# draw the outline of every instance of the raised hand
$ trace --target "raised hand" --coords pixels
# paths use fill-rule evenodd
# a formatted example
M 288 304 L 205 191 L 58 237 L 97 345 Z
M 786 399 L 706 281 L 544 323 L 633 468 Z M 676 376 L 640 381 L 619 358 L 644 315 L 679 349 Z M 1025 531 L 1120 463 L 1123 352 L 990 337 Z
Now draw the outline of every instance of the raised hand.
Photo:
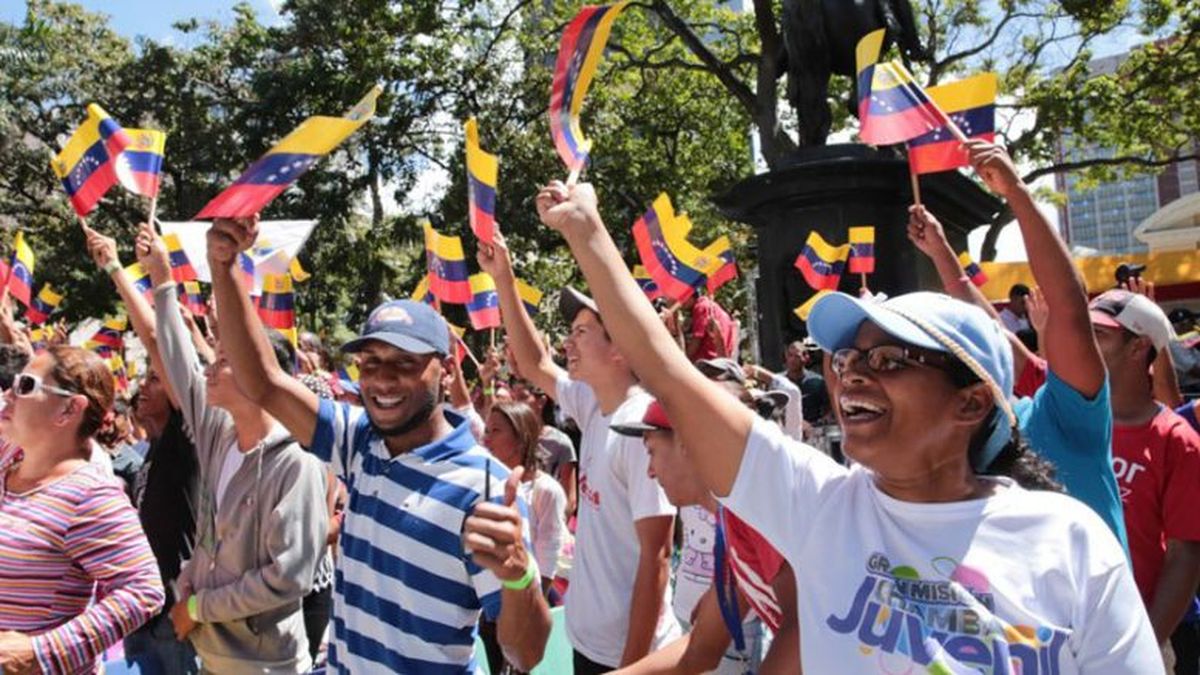
M 517 467 L 510 474 L 505 484 L 503 503 L 479 502 L 464 523 L 464 542 L 475 563 L 490 570 L 502 581 L 516 581 L 521 579 L 532 562 L 529 554 L 524 545 L 521 516 L 515 505 L 517 488 L 524 473 L 524 467 Z
M 495 348 L 489 349 L 485 359 L 479 370 L 479 374 L 481 382 L 485 387 L 491 384 L 495 379 L 501 368 L 502 360 L 499 350 Z
M 968 140 L 964 145 L 974 169 L 990 190 L 998 195 L 1007 199 L 1014 191 L 1022 189 L 1024 185 L 1010 156 L 1003 147 L 983 140 Z
M 939 221 L 922 205 L 917 204 L 909 207 L 909 219 L 907 227 L 908 239 L 921 251 L 931 258 L 942 248 L 948 246 L 943 227 Z
M 156 286 L 171 281 L 172 279 L 168 253 L 165 245 L 149 223 L 141 223 L 135 239 L 135 251 L 138 261 L 150 276 L 152 283 Z
M 231 266 L 241 252 L 250 249 L 258 237 L 259 216 L 257 214 L 249 218 L 229 219 L 219 218 L 214 221 L 206 236 L 207 244 L 207 256 L 211 265 L 227 267 Z
M 120 264 L 115 239 L 101 234 L 86 224 L 82 225 L 85 236 L 87 252 L 99 268 L 103 269 L 111 263 Z
M 1048 322 L 1050 311 L 1040 287 L 1035 287 L 1030 292 L 1026 299 L 1026 307 L 1030 324 L 1039 335 L 1042 335 Z
M 510 253 L 503 236 L 497 231 L 493 244 L 479 243 L 476 257 L 481 270 L 489 274 L 495 279 L 506 279 L 512 276 L 512 270 Z
M 537 212 L 542 222 L 549 227 L 564 234 L 575 227 L 584 227 L 597 225 L 601 222 L 597 208 L 597 199 L 593 186 L 588 183 L 580 183 L 569 187 L 559 181 L 553 181 L 539 192 L 536 199 Z

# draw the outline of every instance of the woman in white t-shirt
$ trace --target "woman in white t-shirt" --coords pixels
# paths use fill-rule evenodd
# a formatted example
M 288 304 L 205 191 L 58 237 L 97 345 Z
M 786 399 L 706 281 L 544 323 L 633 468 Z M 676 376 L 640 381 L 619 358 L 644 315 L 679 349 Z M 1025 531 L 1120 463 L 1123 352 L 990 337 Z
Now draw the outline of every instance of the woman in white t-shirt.
M 1011 351 L 997 324 L 981 310 L 936 293 L 911 293 L 877 305 L 834 292 L 816 301 L 807 322 L 811 336 L 829 354 L 831 397 L 844 432 L 843 451 L 856 462 L 849 470 L 760 420 L 696 371 L 674 344 L 630 274 L 599 217 L 592 186 L 552 183 L 541 191 L 536 202 L 542 221 L 563 234 L 580 264 L 612 338 L 645 387 L 663 404 L 706 485 L 733 511 L 779 549 L 796 573 L 803 671 L 811 673 L 1121 673 L 1163 673 L 1162 661 L 1124 554 L 1112 534 L 1089 508 L 1060 493 L 1024 489 L 1009 477 L 988 475 L 1000 463 L 1007 472 L 1031 466 L 1015 437 L 1015 417 L 1009 403 L 1013 380 Z

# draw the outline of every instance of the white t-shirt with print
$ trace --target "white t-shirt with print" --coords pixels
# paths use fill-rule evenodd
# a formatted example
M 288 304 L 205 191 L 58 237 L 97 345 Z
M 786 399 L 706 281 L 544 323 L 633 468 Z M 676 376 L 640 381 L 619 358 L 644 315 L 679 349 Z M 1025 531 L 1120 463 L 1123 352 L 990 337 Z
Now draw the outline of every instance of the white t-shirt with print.
M 675 511 L 659 484 L 648 475 L 649 457 L 641 439 L 611 432 L 610 424 L 640 421 L 652 398 L 640 390 L 621 404 L 611 415 L 603 415 L 591 386 L 562 376 L 556 384 L 557 400 L 564 414 L 575 420 L 581 430 L 577 529 L 570 588 L 565 599 L 567 630 L 571 645 L 590 660 L 605 665 L 617 666 L 624 652 L 640 550 L 635 522 L 644 518 L 673 515 Z M 671 608 L 671 591 L 667 585 L 651 651 L 657 650 L 681 634 Z
M 691 505 L 679 508 L 680 520 L 683 531 L 681 557 L 676 571 L 673 610 L 681 624 L 690 625 L 692 613 L 703 595 L 711 586 L 715 570 L 714 544 L 716 529 L 716 516 L 701 506 Z
M 1005 478 L 990 498 L 937 504 L 900 502 L 877 489 L 872 472 L 860 466 L 848 470 L 814 449 L 784 437 L 774 425 L 755 420 L 733 489 L 724 502 L 779 549 L 796 573 L 803 670 L 814 673 L 871 674 L 882 672 L 1055 674 L 1163 673 L 1162 660 L 1124 554 L 1111 532 L 1087 506 L 1065 495 L 1023 490 Z

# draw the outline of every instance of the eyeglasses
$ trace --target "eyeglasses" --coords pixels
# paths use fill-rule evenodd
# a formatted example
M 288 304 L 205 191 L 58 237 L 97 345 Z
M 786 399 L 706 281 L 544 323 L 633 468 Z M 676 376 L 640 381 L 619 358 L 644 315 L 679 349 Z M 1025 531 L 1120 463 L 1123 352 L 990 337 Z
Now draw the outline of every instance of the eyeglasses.
M 844 348 L 836 351 L 831 355 L 830 367 L 833 373 L 840 378 L 849 370 L 853 358 L 864 358 L 868 369 L 877 374 L 896 372 L 914 365 L 918 365 L 932 368 L 945 369 L 952 363 L 952 357 L 946 354 L 898 345 L 881 345 L 865 350 L 853 348 Z
M 41 390 L 60 396 L 67 397 L 76 395 L 76 392 L 50 385 L 45 384 L 42 378 L 36 375 L 25 373 L 20 373 L 14 376 L 12 388 L 13 393 L 18 397 L 28 397 L 32 396 Z

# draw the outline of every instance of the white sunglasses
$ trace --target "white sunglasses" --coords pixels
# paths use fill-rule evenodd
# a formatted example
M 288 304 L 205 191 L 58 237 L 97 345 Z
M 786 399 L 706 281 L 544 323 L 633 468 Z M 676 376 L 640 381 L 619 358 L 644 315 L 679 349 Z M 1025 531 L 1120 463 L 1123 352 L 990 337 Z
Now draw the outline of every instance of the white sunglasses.
M 43 390 L 49 393 L 65 397 L 76 396 L 76 392 L 46 384 L 41 377 L 33 374 L 24 373 L 20 373 L 14 376 L 12 388 L 13 393 L 18 397 L 29 397 L 35 395 L 39 390 Z

